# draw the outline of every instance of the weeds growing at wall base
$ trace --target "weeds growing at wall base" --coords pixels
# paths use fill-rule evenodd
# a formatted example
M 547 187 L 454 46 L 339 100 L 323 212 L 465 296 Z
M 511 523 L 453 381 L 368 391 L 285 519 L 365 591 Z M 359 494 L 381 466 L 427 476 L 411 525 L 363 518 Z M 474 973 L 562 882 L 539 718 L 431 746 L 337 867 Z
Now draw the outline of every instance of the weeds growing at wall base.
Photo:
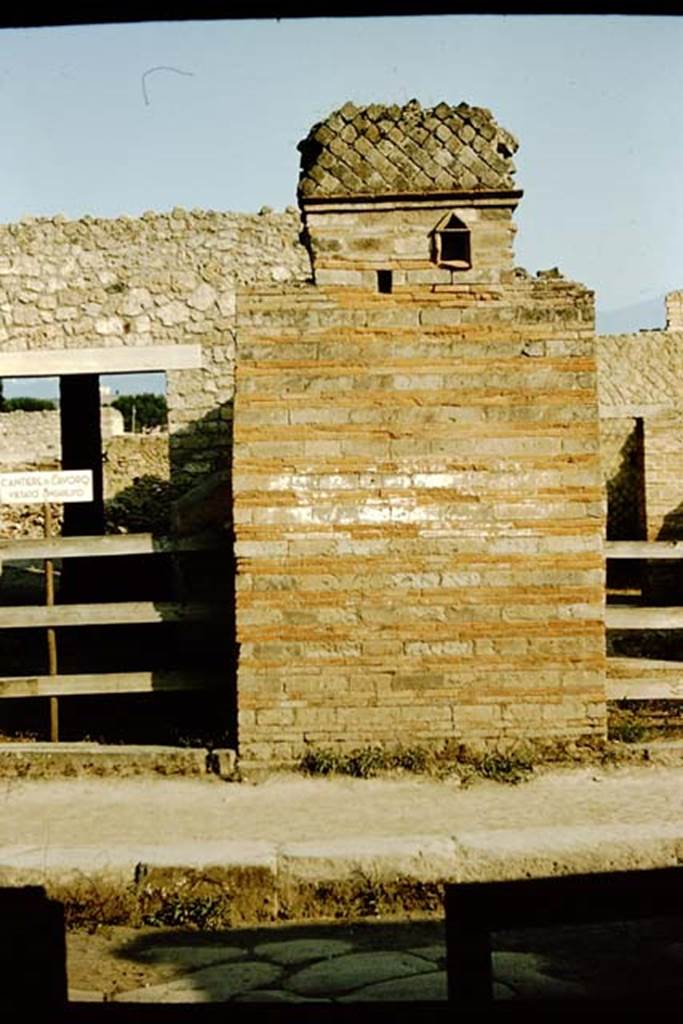
M 609 726 L 609 736 L 611 740 L 626 743 L 636 743 L 644 741 L 649 738 L 650 732 L 647 726 L 637 714 L 629 709 L 618 708 L 610 715 Z
M 586 737 L 576 740 L 553 739 L 515 742 L 495 749 L 477 748 L 463 744 L 449 744 L 439 750 L 415 746 L 398 746 L 388 749 L 376 746 L 366 746 L 344 753 L 329 748 L 311 747 L 297 763 L 300 771 L 311 776 L 345 775 L 360 778 L 370 778 L 386 774 L 400 775 L 408 773 L 424 774 L 437 779 L 458 779 L 463 786 L 482 778 L 509 784 L 518 784 L 531 778 L 535 771 L 544 767 L 583 764 L 611 766 L 643 759 L 643 752 L 631 746 L 650 736 L 637 715 L 626 712 L 610 718 L 609 739 Z
M 372 778 L 385 773 L 420 773 L 439 778 L 458 777 L 464 784 L 478 777 L 513 784 L 521 783 L 533 773 L 534 768 L 531 756 L 523 751 L 493 751 L 479 752 L 461 745 L 452 750 L 432 751 L 419 746 L 401 746 L 388 749 L 372 746 L 362 747 L 347 753 L 340 753 L 328 748 L 312 748 L 303 755 L 298 766 L 303 773 L 314 776 L 340 774 L 360 778 Z

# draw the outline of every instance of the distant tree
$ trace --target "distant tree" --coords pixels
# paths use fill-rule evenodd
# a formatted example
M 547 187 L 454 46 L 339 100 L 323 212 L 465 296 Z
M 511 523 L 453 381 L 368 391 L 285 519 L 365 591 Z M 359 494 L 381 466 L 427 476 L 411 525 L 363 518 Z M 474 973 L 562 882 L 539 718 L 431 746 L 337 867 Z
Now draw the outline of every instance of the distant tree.
M 139 432 L 144 429 L 159 426 L 167 426 L 167 402 L 164 395 L 148 393 L 131 395 L 122 395 L 110 404 L 123 414 L 125 432 Z
M 24 396 L 19 396 L 12 398 L 4 399 L 0 407 L 4 412 L 23 411 L 33 412 L 37 411 L 52 410 L 56 409 L 56 404 L 53 400 Z
M 5 410 L 4 387 L 4 381 L 0 378 L 0 412 L 6 411 Z

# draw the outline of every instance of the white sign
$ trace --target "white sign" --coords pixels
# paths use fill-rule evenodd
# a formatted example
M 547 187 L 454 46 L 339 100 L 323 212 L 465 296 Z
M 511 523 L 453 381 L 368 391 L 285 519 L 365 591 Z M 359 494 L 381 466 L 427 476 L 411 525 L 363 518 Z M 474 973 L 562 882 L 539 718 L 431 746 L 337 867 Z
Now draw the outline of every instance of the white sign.
M 8 503 L 12 504 L 89 502 L 93 500 L 93 477 L 92 470 L 67 470 L 60 471 L 0 473 L 0 503 Z

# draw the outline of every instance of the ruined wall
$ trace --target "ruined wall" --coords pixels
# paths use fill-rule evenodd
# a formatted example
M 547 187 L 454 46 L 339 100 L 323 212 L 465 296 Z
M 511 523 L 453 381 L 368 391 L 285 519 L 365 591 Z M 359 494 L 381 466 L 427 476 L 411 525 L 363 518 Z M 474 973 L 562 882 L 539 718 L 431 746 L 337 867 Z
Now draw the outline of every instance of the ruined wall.
M 629 334 L 597 336 L 596 349 L 599 371 L 598 381 L 600 412 L 602 417 L 650 417 L 668 413 L 673 409 L 683 409 L 683 331 L 650 330 Z
M 55 410 L 17 411 L 7 413 L 0 413 L 0 471 L 9 471 L 15 466 L 23 468 L 48 464 L 58 464 L 61 456 L 59 412 Z
M 146 434 L 124 434 L 110 439 L 105 447 L 104 458 L 104 500 L 112 498 L 121 491 L 132 486 L 137 477 L 154 477 L 161 481 L 170 480 L 169 449 L 169 438 L 166 432 Z
M 239 283 L 300 280 L 310 275 L 308 256 L 297 240 L 300 224 L 296 211 L 244 215 L 175 209 L 170 214 L 145 214 L 140 218 L 66 220 L 61 216 L 0 226 L 0 352 L 201 343 L 202 369 L 170 371 L 167 376 L 172 473 L 179 486 L 187 486 L 229 460 L 234 380 L 234 293 Z
M 117 507 L 107 506 L 107 528 L 115 533 L 127 528 L 126 520 L 139 510 L 132 522 L 138 522 L 137 529 L 150 530 L 156 526 L 152 485 L 156 480 L 160 494 L 167 500 L 164 485 L 170 480 L 169 437 L 167 433 L 133 434 L 118 433 L 118 427 L 123 425 L 123 418 L 117 410 L 103 406 L 103 486 L 105 502 L 118 497 Z M 0 415 L 0 472 L 55 469 L 60 467 L 59 413 L 47 410 L 43 412 L 16 412 Z M 38 537 L 44 534 L 43 506 L 1 505 L 0 510 L 0 538 Z M 54 529 L 61 529 L 63 506 L 53 505 Z M 144 522 L 146 509 L 150 512 L 149 522 Z
M 647 540 L 683 540 L 683 415 L 653 418 L 645 423 L 644 436 L 644 467 L 645 503 L 647 514 Z
M 607 503 L 606 540 L 624 540 L 645 539 L 645 517 L 642 442 L 642 429 L 636 417 L 610 417 L 600 419 L 600 450 L 602 471 Z
M 683 293 L 675 292 L 667 297 L 667 329 L 646 331 L 624 335 L 600 336 L 596 339 L 603 462 L 609 505 L 608 522 L 616 527 L 607 533 L 610 539 L 680 539 L 683 535 L 683 484 L 683 333 L 680 312 L 683 308 Z
M 239 299 L 234 494 L 238 561 L 237 596 L 239 667 L 240 751 L 245 760 L 289 761 L 311 744 L 346 748 L 379 741 L 387 744 L 601 733 L 604 728 L 603 530 L 591 293 L 560 279 L 521 279 L 507 287 L 452 286 L 448 291 L 402 289 L 389 296 L 349 288 L 254 291 Z
M 201 344 L 202 368 L 167 373 L 171 478 L 188 489 L 173 512 L 185 533 L 197 519 L 183 504 L 190 494 L 201 493 L 201 509 L 227 508 L 234 388 L 236 396 L 233 474 L 237 575 L 239 750 L 244 761 L 291 762 L 311 744 L 350 748 L 362 745 L 605 735 L 602 500 L 591 292 L 550 272 L 535 278 L 514 269 L 512 217 L 521 194 L 513 186 L 515 140 L 484 109 L 440 104 L 429 111 L 412 102 L 403 107 L 345 107 L 314 128 L 304 144 L 299 194 L 307 249 L 297 241 L 301 225 L 295 212 L 249 216 L 177 211 L 130 220 L 37 221 L 0 229 L 0 350 Z M 443 221 L 454 216 L 468 236 L 468 259 L 444 258 Z M 317 287 L 309 284 L 311 254 Z
M 24 469 L 36 466 L 59 463 L 61 456 L 60 415 L 58 410 L 18 411 L 0 413 L 0 472 L 10 470 L 14 465 Z M 123 416 L 118 410 L 111 407 L 103 406 L 101 412 L 101 426 L 103 442 L 123 432 Z

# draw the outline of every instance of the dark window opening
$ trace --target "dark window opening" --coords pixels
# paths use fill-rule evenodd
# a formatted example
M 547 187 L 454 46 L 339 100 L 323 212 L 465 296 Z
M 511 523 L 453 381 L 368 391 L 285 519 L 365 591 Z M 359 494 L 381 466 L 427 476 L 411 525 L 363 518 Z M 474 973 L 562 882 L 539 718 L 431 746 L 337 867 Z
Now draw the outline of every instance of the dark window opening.
M 377 270 L 377 289 L 379 293 L 386 294 L 391 294 L 393 286 L 392 275 L 392 270 Z
M 472 266 L 471 259 L 470 230 L 456 215 L 452 214 L 448 219 L 443 227 L 437 230 L 435 234 L 436 246 L 436 262 L 450 266 L 457 269 L 468 269 Z

